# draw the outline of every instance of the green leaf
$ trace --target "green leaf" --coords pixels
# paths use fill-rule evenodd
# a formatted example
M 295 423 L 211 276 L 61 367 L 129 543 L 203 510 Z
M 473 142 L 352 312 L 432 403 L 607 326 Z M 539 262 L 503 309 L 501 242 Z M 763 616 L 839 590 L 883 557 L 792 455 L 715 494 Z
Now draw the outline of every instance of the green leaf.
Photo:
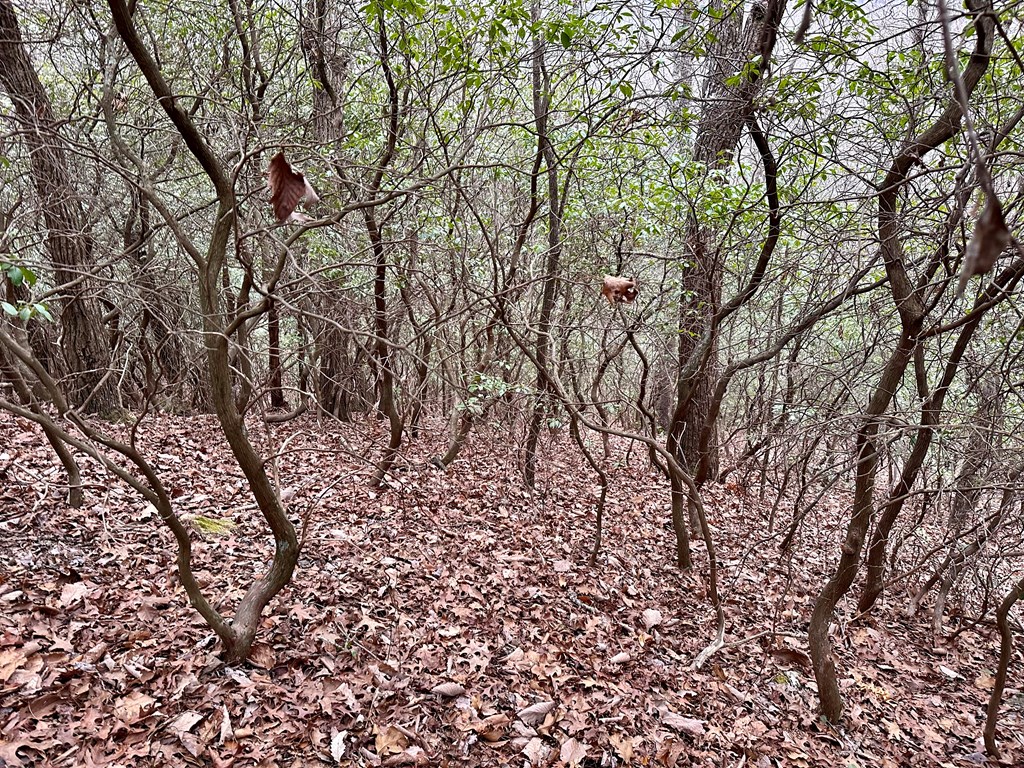
M 560 32 L 560 40 L 561 44 L 564 48 L 568 48 L 571 42 L 572 37 L 567 30 L 563 29 Z
M 43 316 L 46 320 L 50 322 L 54 322 L 54 318 L 44 303 L 38 303 L 34 305 L 34 311 L 38 314 Z
M 24 322 L 27 322 L 31 317 L 32 311 L 30 306 L 27 305 L 20 308 L 17 313 L 18 318 Z
M 4 301 L 5 302 L 0 302 L 0 306 L 6 314 L 13 316 L 17 316 L 18 312 L 17 308 L 11 304 Z
M 633 92 L 633 89 L 631 85 L 624 81 L 621 81 L 618 86 L 619 90 L 628 98 L 632 96 Z

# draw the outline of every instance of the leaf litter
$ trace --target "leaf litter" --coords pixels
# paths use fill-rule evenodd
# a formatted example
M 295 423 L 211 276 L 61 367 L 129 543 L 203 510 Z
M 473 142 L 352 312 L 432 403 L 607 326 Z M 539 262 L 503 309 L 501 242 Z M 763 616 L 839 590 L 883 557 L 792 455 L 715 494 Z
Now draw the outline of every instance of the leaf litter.
M 995 665 L 994 634 L 983 626 L 935 648 L 925 626 L 887 613 L 879 625 L 846 625 L 835 647 L 848 709 L 841 729 L 820 723 L 803 637 L 816 592 L 838 548 L 846 506 L 840 497 L 819 511 L 818 527 L 786 562 L 765 533 L 763 504 L 737 487 L 710 486 L 705 499 L 720 552 L 728 625 L 727 646 L 698 671 L 690 663 L 714 634 L 714 617 L 704 593 L 702 547 L 695 541 L 696 573 L 676 571 L 665 484 L 625 445 L 616 445 L 602 550 L 592 567 L 594 485 L 571 441 L 552 436 L 536 492 L 522 488 L 515 458 L 497 435 L 476 434 L 446 474 L 427 463 L 445 437 L 442 429 L 413 447 L 387 489 L 374 492 L 366 484 L 370 469 L 349 457 L 371 451 L 377 426 L 295 421 L 261 437 L 264 451 L 288 443 L 277 468 L 296 522 L 308 511 L 310 525 L 296 577 L 267 610 L 250 663 L 226 666 L 213 635 L 189 606 L 175 575 L 173 541 L 148 506 L 81 456 L 88 500 L 80 511 L 64 506 L 61 474 L 40 435 L 27 422 L 0 415 L 0 542 L 0 766 L 447 766 L 790 765 L 899 766 L 978 763 L 984 711 Z M 215 603 L 230 607 L 268 560 L 268 539 L 212 417 L 159 417 L 148 420 L 141 445 L 155 459 L 181 514 L 223 523 L 194 527 L 196 574 Z M 999 733 L 1010 765 L 1022 760 L 1019 694 L 1009 690 Z

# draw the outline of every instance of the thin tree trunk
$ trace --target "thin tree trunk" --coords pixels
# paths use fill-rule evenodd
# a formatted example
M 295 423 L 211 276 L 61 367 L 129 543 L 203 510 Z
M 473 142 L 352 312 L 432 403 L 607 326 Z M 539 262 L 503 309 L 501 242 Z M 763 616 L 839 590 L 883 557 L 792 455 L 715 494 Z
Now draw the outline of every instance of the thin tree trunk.
M 837 568 L 818 596 L 808 628 L 808 638 L 822 714 L 830 722 L 837 722 L 842 714 L 843 705 L 828 633 L 838 601 L 849 591 L 857 572 L 861 553 L 874 511 L 873 499 L 878 459 L 877 436 L 881 417 L 888 408 L 918 343 L 926 312 L 920 292 L 908 274 L 902 251 L 898 196 L 910 171 L 928 152 L 958 133 L 963 114 L 960 104 L 954 99 L 935 123 L 903 148 L 893 160 L 880 192 L 878 222 L 880 249 L 884 261 L 894 305 L 900 317 L 902 332 L 898 343 L 883 371 L 862 418 L 856 441 L 856 479 L 852 512 Z M 991 2 L 974 2 L 977 43 L 964 79 L 972 91 L 987 67 L 992 43 L 994 22 L 984 13 L 991 10 Z
M 548 244 L 542 281 L 543 287 L 535 352 L 538 370 L 536 395 L 528 427 L 524 463 L 524 482 L 532 489 L 535 484 L 538 440 L 549 400 L 544 372 L 551 362 L 551 318 L 554 306 L 561 252 L 561 206 L 558 177 L 558 162 L 548 131 L 548 113 L 551 101 L 551 85 L 545 62 L 545 44 L 539 33 L 534 39 L 533 59 L 532 63 L 534 120 L 537 134 L 539 152 L 543 156 L 548 184 Z M 535 1 L 532 12 L 534 24 L 540 21 L 540 5 Z

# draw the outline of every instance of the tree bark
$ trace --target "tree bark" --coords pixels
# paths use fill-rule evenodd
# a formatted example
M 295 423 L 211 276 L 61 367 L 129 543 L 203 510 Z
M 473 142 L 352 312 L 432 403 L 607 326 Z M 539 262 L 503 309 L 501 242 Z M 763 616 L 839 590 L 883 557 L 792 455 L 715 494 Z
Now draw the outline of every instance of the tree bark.
M 547 391 L 547 379 L 544 373 L 551 361 L 551 318 L 554 307 L 562 245 L 561 226 L 562 210 L 558 177 L 558 161 L 549 134 L 548 117 L 551 101 L 551 85 L 545 65 L 545 44 L 539 33 L 535 38 L 532 63 L 534 120 L 536 128 L 539 154 L 543 157 L 548 185 L 548 244 L 542 282 L 543 286 L 535 352 L 538 371 L 536 395 L 528 427 L 524 465 L 524 481 L 530 489 L 535 486 L 538 441 L 545 413 L 550 398 Z M 539 20 L 539 4 L 533 3 L 533 19 L 536 24 Z
M 0 81 L 14 105 L 16 118 L 23 126 L 23 136 L 29 152 L 33 182 L 42 207 L 43 221 L 47 230 L 47 249 L 54 272 L 55 284 L 61 288 L 60 299 L 61 346 L 70 379 L 68 386 L 69 399 L 75 404 L 93 412 L 108 412 L 118 404 L 116 380 L 110 373 L 110 346 L 103 327 L 101 306 L 95 296 L 91 272 L 95 267 L 92 236 L 81 198 L 75 189 L 66 150 L 50 100 L 27 54 L 11 0 L 0 0 Z
M 911 170 L 929 152 L 959 132 L 963 111 L 958 101 L 954 98 L 936 122 L 902 148 L 893 160 L 880 189 L 878 201 L 878 226 L 880 250 L 885 266 L 894 306 L 900 318 L 902 333 L 864 412 L 856 443 L 856 478 L 852 512 L 837 568 L 818 596 L 808 629 L 809 648 L 817 684 L 822 716 L 834 723 L 841 718 L 843 706 L 828 634 L 836 606 L 849 590 L 857 573 L 861 553 L 874 511 L 873 500 L 878 459 L 877 437 L 880 419 L 888 408 L 914 352 L 927 314 L 919 286 L 911 280 L 902 251 L 898 198 Z M 991 0 L 974 0 L 969 4 L 975 13 L 976 47 L 964 77 L 970 93 L 987 67 L 993 39 L 994 22 L 986 13 L 991 11 Z
M 709 348 L 699 341 L 721 307 L 722 265 L 714 232 L 692 216 L 688 224 L 686 238 L 693 263 L 684 272 L 680 297 L 676 399 L 666 443 L 667 450 L 678 457 L 692 474 L 704 463 L 707 476 L 715 477 L 718 473 L 718 447 L 714 436 L 702 447 L 701 436 L 711 411 L 718 369 L 717 352 L 717 331 L 713 330 Z M 742 2 L 720 0 L 712 5 L 720 22 L 713 30 L 713 40 L 708 54 L 712 68 L 704 84 L 705 110 L 699 123 L 693 149 L 693 157 L 710 171 L 723 171 L 730 166 L 745 124 L 754 107 L 753 100 L 769 64 L 786 0 L 753 3 L 746 24 L 742 23 Z M 692 375 L 684 375 L 696 354 L 707 357 Z M 745 67 L 759 53 L 761 62 L 746 72 Z

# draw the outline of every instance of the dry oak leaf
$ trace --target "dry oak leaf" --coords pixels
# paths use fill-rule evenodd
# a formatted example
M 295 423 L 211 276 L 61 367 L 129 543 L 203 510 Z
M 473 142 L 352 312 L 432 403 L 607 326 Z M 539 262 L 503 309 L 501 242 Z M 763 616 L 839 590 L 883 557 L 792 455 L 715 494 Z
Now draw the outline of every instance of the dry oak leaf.
M 271 193 L 271 201 L 275 215 L 279 221 L 284 222 L 293 216 L 296 206 L 301 202 L 310 205 L 320 201 L 318 196 L 303 173 L 293 168 L 286 159 L 283 152 L 279 152 L 271 159 L 268 170 L 268 182 Z
M 649 630 L 662 624 L 663 618 L 661 612 L 655 609 L 645 609 L 642 615 L 645 629 Z
M 555 706 L 555 702 L 551 701 L 539 702 L 525 708 L 517 713 L 517 717 L 528 725 L 537 725 L 543 722 L 546 716 Z
M 988 195 L 984 208 L 976 223 L 973 235 L 966 249 L 956 295 L 962 295 L 971 277 L 991 271 L 1000 254 L 1012 240 L 1012 236 L 1004 220 L 999 201 L 992 195 Z
M 562 762 L 569 766 L 575 766 L 582 762 L 587 753 L 588 745 L 581 743 L 574 738 L 570 738 L 561 745 L 559 757 Z
M 456 698 L 463 695 L 466 691 L 465 687 L 455 682 L 447 682 L 434 686 L 430 692 L 446 698 Z
M 688 735 L 695 737 L 705 734 L 705 727 L 703 721 L 685 717 L 676 713 L 666 710 L 662 711 L 662 722 L 666 725 Z

